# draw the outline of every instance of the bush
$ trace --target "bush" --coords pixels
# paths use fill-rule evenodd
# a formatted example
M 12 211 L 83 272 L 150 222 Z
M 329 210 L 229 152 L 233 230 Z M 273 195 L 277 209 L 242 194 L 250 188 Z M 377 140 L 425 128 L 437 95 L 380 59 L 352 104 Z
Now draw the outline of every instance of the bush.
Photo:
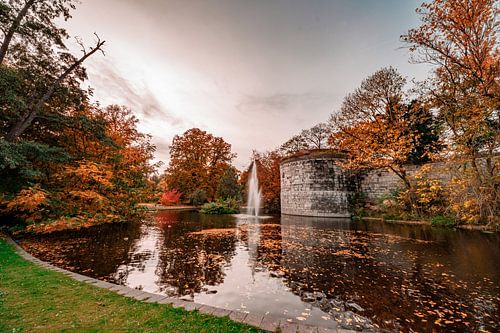
M 218 215 L 225 214 L 234 214 L 239 213 L 239 204 L 237 200 L 233 199 L 229 199 L 227 200 L 221 200 L 204 204 L 201 209 L 200 212 L 204 214 Z
M 437 216 L 436 216 L 431 219 L 431 224 L 434 226 L 454 227 L 457 223 L 455 220 L 445 216 L 439 215 Z
M 424 166 L 413 176 L 413 184 L 412 188 L 401 192 L 398 197 L 398 202 L 402 210 L 417 216 L 420 217 L 436 216 L 445 214 L 448 206 L 448 194 L 445 188 L 439 180 L 430 178 L 429 176 L 430 168 L 429 166 Z
M 199 206 L 207 202 L 207 196 L 206 191 L 201 189 L 197 189 L 189 195 L 189 202 L 190 204 L 195 206 Z
M 160 204 L 166 206 L 175 205 L 179 204 L 181 195 L 178 191 L 174 189 L 175 190 L 168 191 L 164 193 L 161 197 L 159 201 Z

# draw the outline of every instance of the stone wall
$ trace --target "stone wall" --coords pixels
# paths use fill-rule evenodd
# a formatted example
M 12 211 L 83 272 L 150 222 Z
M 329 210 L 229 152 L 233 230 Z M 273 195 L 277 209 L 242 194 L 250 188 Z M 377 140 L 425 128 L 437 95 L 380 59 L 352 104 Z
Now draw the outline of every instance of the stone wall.
M 348 196 L 354 190 L 348 177 L 344 171 L 335 164 L 338 158 L 331 156 L 319 156 L 307 155 L 288 159 L 282 162 L 280 170 L 281 182 L 281 210 L 282 214 L 309 216 L 334 217 L 346 217 L 350 216 L 348 208 Z
M 361 176 L 359 180 L 359 191 L 363 193 L 368 201 L 375 202 L 379 199 L 389 195 L 395 191 L 400 190 L 404 188 L 404 184 L 400 178 L 392 171 L 380 170 L 375 170 Z M 452 174 L 448 167 L 443 163 L 437 162 L 439 163 L 431 163 L 426 165 L 430 168 L 426 176 L 430 178 L 439 180 L 444 183 L 449 182 Z M 422 166 L 408 165 L 405 168 L 409 177 L 413 176 L 420 170 Z
M 358 192 L 363 193 L 367 201 L 375 202 L 399 189 L 405 188 L 403 182 L 394 172 L 378 170 L 354 178 L 336 164 L 340 158 L 333 155 L 323 154 L 309 154 L 285 159 L 280 166 L 281 180 L 281 214 L 307 216 L 330 217 L 345 217 L 350 216 L 349 207 L 349 197 Z M 428 176 L 446 183 L 451 179 L 451 171 L 442 163 L 431 163 Z M 413 175 L 422 167 L 409 164 L 406 168 L 409 176 Z

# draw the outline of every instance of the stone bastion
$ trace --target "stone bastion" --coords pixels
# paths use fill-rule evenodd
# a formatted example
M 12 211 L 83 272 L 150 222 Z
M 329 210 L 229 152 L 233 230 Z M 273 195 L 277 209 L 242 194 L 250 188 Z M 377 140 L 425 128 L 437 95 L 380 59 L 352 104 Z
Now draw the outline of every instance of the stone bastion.
M 356 183 L 350 179 L 349 175 L 335 163 L 342 158 L 339 154 L 328 152 L 312 152 L 301 156 L 289 157 L 282 161 L 280 166 L 281 188 L 281 214 L 291 215 L 329 217 L 350 217 L 349 206 L 349 196 L 356 191 Z

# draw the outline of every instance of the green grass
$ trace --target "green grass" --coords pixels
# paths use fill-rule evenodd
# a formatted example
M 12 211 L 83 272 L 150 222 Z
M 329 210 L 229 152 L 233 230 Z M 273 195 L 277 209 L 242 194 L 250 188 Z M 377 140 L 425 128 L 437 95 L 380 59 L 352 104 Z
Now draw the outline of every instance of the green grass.
M 255 328 L 234 322 L 227 318 L 220 318 L 174 308 L 169 305 L 146 303 L 124 297 L 103 289 L 70 279 L 62 274 L 45 269 L 23 259 L 4 241 L 0 238 L 0 332 L 212 332 L 259 332 Z
M 451 218 L 445 216 L 437 215 L 439 216 L 435 216 L 431 219 L 431 223 L 433 226 L 452 227 L 453 227 L 457 225 L 457 222 Z

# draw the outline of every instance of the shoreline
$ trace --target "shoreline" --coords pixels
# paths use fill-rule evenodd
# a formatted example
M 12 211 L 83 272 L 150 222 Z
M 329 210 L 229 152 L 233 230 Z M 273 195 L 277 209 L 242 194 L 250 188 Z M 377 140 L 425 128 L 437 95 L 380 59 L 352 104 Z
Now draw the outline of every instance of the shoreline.
M 148 211 L 166 211 L 170 210 L 175 211 L 182 211 L 197 210 L 200 208 L 196 206 L 185 205 L 169 206 L 165 206 L 160 204 L 148 203 L 139 203 L 138 205 L 137 203 L 137 207 L 144 208 Z
M 444 226 L 433 226 L 431 222 L 426 220 L 402 220 L 386 219 L 382 217 L 363 217 L 353 216 L 351 220 L 357 221 L 368 221 L 366 222 L 372 221 L 388 223 L 392 224 L 415 225 L 426 225 L 431 226 L 437 228 L 452 228 L 472 231 L 493 232 L 500 232 L 500 229 L 489 228 L 485 225 L 481 225 L 463 224 L 451 226 L 450 227 Z

